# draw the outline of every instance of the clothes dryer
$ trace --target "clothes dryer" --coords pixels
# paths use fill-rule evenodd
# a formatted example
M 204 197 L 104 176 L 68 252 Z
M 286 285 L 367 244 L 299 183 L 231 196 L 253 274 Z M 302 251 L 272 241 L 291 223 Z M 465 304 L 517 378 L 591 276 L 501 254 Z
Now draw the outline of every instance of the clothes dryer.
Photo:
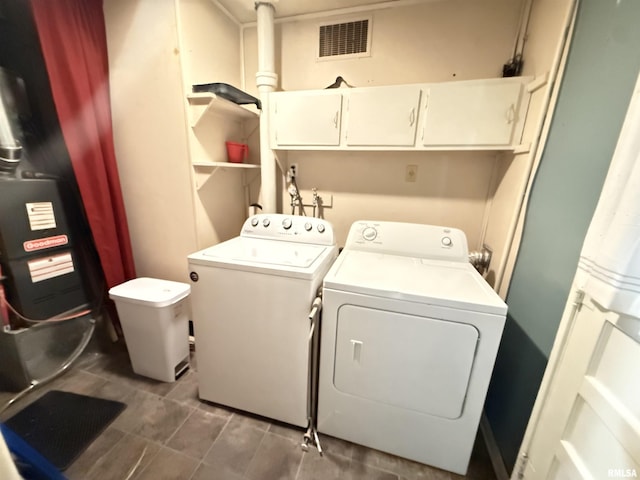
M 466 473 L 504 324 L 507 306 L 469 262 L 466 237 L 461 230 L 436 226 L 386 222 L 358 221 L 351 227 L 345 248 L 324 279 L 320 355 L 319 393 L 317 427 L 320 432 L 460 474 Z

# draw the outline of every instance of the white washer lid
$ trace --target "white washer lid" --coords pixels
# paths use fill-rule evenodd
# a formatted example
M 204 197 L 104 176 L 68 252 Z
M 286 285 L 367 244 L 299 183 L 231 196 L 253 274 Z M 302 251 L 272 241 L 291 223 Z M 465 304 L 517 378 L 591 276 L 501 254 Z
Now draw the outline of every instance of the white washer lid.
M 407 301 L 416 302 L 485 313 L 505 315 L 507 311 L 507 306 L 470 263 L 433 260 L 354 250 L 344 250 L 330 269 L 324 280 L 324 288 Z
M 110 299 L 133 303 L 142 304 L 155 307 L 162 307 L 173 304 L 189 295 L 191 285 L 184 283 L 145 277 L 140 277 L 111 288 L 109 292 Z
M 188 258 L 191 263 L 249 271 L 257 271 L 285 276 L 304 278 L 310 278 L 324 262 L 327 255 L 336 250 L 336 246 L 329 246 L 289 242 L 285 241 L 240 237 L 236 237 L 232 239 L 192 254 Z

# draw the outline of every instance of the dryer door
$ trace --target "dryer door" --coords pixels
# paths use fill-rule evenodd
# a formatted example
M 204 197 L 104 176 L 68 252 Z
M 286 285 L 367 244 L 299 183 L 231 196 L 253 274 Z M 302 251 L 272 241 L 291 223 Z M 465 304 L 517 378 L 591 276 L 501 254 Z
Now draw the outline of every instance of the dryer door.
M 350 305 L 344 305 L 338 311 L 334 384 L 336 388 L 345 393 L 406 409 L 451 419 L 459 418 L 462 413 L 479 335 L 478 330 L 471 325 Z

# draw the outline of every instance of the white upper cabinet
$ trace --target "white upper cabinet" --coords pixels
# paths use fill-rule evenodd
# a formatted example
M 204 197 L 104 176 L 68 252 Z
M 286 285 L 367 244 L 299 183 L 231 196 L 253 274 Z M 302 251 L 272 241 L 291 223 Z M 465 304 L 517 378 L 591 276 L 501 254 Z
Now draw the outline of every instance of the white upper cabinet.
M 415 142 L 415 137 L 421 93 L 421 87 L 414 85 L 400 85 L 402 86 L 375 87 L 350 91 L 347 99 L 346 146 L 413 146 Z
M 277 147 L 322 146 L 340 146 L 342 97 L 341 93 L 334 91 L 322 91 L 288 92 L 277 92 L 270 95 L 271 126 L 271 143 Z
M 463 81 L 327 90 L 276 92 L 270 95 L 270 144 L 273 149 L 306 150 L 525 150 L 529 145 L 521 145 L 524 123 L 532 90 L 535 86 L 531 76 Z
M 503 147 L 519 143 L 523 124 L 520 112 L 520 106 L 524 87 L 521 77 L 489 80 L 452 82 L 429 85 L 425 106 L 422 145 L 426 147 L 454 147 L 458 146 Z

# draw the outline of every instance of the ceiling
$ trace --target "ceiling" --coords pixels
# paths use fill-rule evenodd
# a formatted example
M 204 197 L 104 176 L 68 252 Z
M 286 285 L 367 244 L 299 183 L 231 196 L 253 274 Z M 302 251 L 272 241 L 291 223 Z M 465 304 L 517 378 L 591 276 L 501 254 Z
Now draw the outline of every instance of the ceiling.
M 365 5 L 373 5 L 379 3 L 390 3 L 390 0 L 277 0 L 273 2 L 276 10 L 276 18 L 320 12 Z M 255 0 L 217 0 L 217 2 L 225 8 L 241 23 L 248 23 L 256 21 L 255 4 Z

